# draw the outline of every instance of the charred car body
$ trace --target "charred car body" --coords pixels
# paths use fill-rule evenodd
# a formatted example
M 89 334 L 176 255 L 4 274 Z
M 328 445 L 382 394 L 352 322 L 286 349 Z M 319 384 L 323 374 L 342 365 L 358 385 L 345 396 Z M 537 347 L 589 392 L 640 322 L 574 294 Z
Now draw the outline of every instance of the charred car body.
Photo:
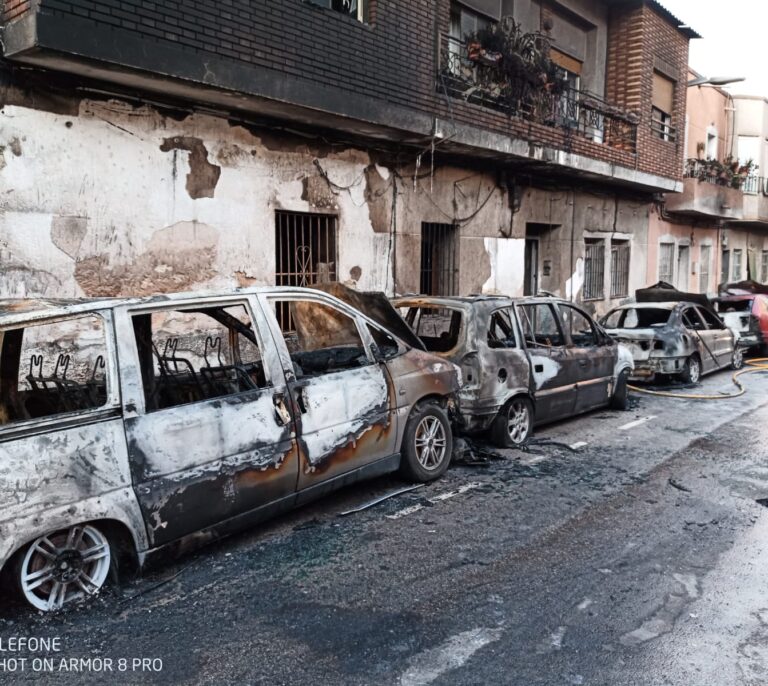
M 155 553 L 182 550 L 257 522 L 358 479 L 400 469 L 407 478 L 423 482 L 440 476 L 450 461 L 452 441 L 448 414 L 459 386 L 459 369 L 438 357 L 412 347 L 352 307 L 324 293 L 306 289 L 248 289 L 219 295 L 181 294 L 144 299 L 88 301 L 0 301 L 0 565 L 29 603 L 41 610 L 51 610 L 98 591 L 117 562 L 125 556 L 141 566 Z
M 738 342 L 738 338 L 712 310 L 695 302 L 652 302 L 646 301 L 623 305 L 610 311 L 600 321 L 608 333 L 631 350 L 634 360 L 634 371 L 631 378 L 651 380 L 659 376 L 665 378 L 676 376 L 688 383 L 697 383 L 702 375 L 731 365 L 738 370 L 743 364 L 743 351 Z
M 528 439 L 533 425 L 556 420 L 613 403 L 620 408 L 626 406 L 626 382 L 633 363 L 630 354 L 616 343 L 583 311 L 572 304 L 551 298 L 513 298 L 486 296 L 456 297 L 406 296 L 393 301 L 428 350 L 461 366 L 463 383 L 460 395 L 461 427 L 467 433 L 490 431 L 493 441 L 502 446 L 521 445 Z
M 728 327 L 739 333 L 741 346 L 749 350 L 754 350 L 760 354 L 768 355 L 768 286 L 750 281 L 721 285 L 719 297 L 714 300 L 715 307 L 718 313 Z

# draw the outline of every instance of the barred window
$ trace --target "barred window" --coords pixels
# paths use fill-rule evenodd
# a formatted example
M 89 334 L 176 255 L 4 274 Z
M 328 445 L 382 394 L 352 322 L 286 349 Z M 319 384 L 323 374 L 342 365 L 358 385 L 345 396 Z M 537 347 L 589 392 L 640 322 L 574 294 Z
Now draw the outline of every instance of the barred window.
M 674 265 L 675 243 L 661 242 L 659 248 L 659 280 L 672 284 L 674 280 Z
M 584 300 L 589 300 L 602 299 L 604 296 L 604 277 L 605 243 L 603 239 L 585 239 L 585 246 Z
M 614 298 L 627 296 L 629 287 L 630 243 L 626 240 L 617 241 L 613 240 L 611 246 L 611 297 Z
M 422 222 L 421 245 L 420 293 L 435 296 L 449 296 L 458 294 L 459 259 L 458 261 L 459 233 L 457 225 Z

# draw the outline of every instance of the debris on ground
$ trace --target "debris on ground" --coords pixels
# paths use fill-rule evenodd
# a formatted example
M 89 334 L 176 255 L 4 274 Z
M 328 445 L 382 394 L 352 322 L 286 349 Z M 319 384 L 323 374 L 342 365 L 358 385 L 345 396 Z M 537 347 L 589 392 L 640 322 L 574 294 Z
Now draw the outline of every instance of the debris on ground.
M 368 509 L 385 501 L 397 496 L 414 490 L 422 487 L 426 484 L 421 483 L 397 489 L 351 509 L 342 512 L 337 516 L 345 516 Z
M 670 477 L 668 480 L 669 484 L 676 489 L 684 492 L 691 493 L 692 491 L 691 489 L 681 484 Z

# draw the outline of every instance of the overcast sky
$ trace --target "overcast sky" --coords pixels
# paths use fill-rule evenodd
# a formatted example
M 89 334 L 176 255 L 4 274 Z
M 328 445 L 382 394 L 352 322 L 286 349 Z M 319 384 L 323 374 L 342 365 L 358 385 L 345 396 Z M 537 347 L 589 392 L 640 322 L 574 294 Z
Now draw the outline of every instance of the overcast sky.
M 704 38 L 691 40 L 689 65 L 704 76 L 745 76 L 747 81 L 729 86 L 728 90 L 734 94 L 758 95 L 768 97 L 768 66 L 764 57 L 768 43 L 768 0 L 660 0 L 682 23 L 690 26 Z

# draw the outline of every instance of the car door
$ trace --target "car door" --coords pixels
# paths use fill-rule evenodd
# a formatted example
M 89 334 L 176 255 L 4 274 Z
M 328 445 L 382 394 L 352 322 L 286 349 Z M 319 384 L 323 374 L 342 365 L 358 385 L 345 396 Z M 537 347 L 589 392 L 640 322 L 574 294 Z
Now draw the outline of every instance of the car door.
M 134 485 L 153 548 L 267 505 L 294 498 L 298 473 L 298 456 L 294 422 L 286 399 L 287 387 L 275 346 L 265 329 L 264 317 L 255 302 L 245 297 L 230 299 L 195 299 L 138 306 L 120 310 L 117 320 L 126 435 Z
M 578 376 L 576 398 L 576 412 L 581 412 L 604 405 L 609 401 L 616 356 L 615 346 L 601 344 L 602 340 L 591 318 L 584 312 L 570 304 L 560 303 L 558 307 L 567 341 L 568 351 L 575 361 L 575 368 Z
M 697 306 L 697 310 L 706 325 L 708 333 L 713 341 L 713 352 L 717 360 L 717 367 L 720 368 L 730 365 L 735 345 L 735 335 L 718 316 L 705 308 Z
M 687 332 L 693 343 L 693 347 L 698 353 L 702 363 L 702 370 L 705 374 L 719 367 L 719 361 L 716 353 L 717 343 L 715 332 L 708 329 L 698 309 L 694 305 L 690 305 L 683 308 L 681 312 L 681 320 L 687 331 Z
M 385 363 L 377 361 L 372 340 L 363 319 L 352 308 L 323 293 L 289 293 L 262 296 L 264 311 L 269 317 L 273 337 L 279 346 L 290 395 L 297 419 L 301 457 L 299 490 L 303 491 L 351 471 L 397 455 L 397 430 L 392 383 Z
M 483 365 L 483 384 L 480 390 L 479 399 L 485 405 L 493 405 L 497 407 L 511 397 L 519 393 L 530 393 L 531 368 L 529 359 L 521 342 L 519 333 L 515 324 L 517 319 L 511 305 L 493 310 L 487 320 L 487 331 L 482 335 L 478 335 L 478 346 Z
M 522 331 L 532 370 L 533 390 L 536 403 L 536 423 L 554 420 L 574 414 L 576 399 L 576 386 L 578 377 L 573 356 L 569 353 L 559 319 L 553 305 L 549 303 L 516 304 L 515 308 Z

